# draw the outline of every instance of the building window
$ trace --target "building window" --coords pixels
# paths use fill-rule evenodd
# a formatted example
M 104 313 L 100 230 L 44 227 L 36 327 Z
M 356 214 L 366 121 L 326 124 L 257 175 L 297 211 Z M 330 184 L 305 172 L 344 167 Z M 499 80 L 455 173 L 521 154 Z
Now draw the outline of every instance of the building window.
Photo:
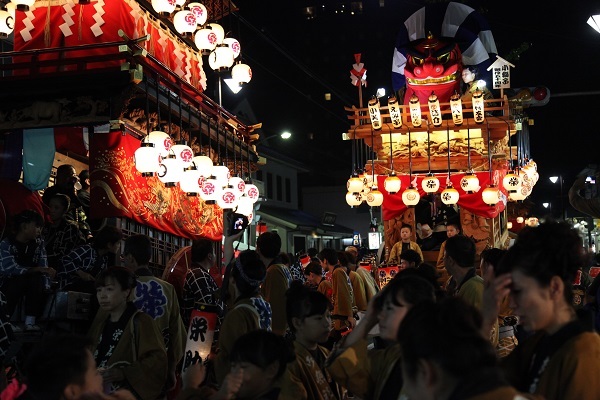
M 273 178 L 271 173 L 267 172 L 266 182 L 267 188 L 267 198 L 269 199 L 273 199 Z
M 260 181 L 263 181 L 263 172 L 264 171 L 260 170 L 256 172 L 256 179 Z
M 286 178 L 285 181 L 285 200 L 287 203 L 291 203 L 291 182 L 290 178 Z
M 280 201 L 284 200 L 283 199 L 282 191 L 283 193 L 282 177 L 278 175 L 277 177 L 276 175 L 276 190 L 277 196 L 276 200 Z

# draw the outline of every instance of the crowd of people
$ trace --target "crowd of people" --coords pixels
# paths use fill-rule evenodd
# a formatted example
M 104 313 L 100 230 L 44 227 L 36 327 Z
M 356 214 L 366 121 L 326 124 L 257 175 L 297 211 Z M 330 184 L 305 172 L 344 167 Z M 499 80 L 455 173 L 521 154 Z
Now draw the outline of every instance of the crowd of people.
M 92 318 L 82 334 L 46 330 L 20 366 L 20 374 L 7 384 L 0 398 L 5 399 L 335 399 L 515 399 L 600 399 L 600 346 L 597 278 L 588 288 L 583 302 L 574 300 L 587 264 L 581 238 L 568 223 L 548 222 L 523 230 L 509 249 L 488 248 L 480 254 L 478 266 L 474 240 L 459 234 L 459 227 L 449 223 L 437 266 L 423 263 L 418 244 L 411 241 L 412 227 L 402 226 L 401 239 L 390 255 L 400 265 L 399 272 L 383 287 L 379 286 L 376 271 L 358 263 L 358 248 L 309 250 L 301 261 L 281 252 L 281 239 L 276 232 L 264 232 L 257 238 L 256 250 L 245 250 L 234 256 L 234 243 L 242 233 L 224 237 L 223 261 L 217 260 L 217 243 L 202 238 L 192 242 L 190 264 L 181 289 L 153 275 L 149 267 L 153 243 L 147 235 L 123 236 L 119 229 L 107 226 L 87 236 L 77 225 L 64 219 L 72 197 L 63 193 L 52 194 L 48 221 L 34 211 L 25 211 L 14 217 L 12 233 L 0 243 L 0 291 L 4 297 L 0 320 L 12 322 L 8 330 L 19 331 L 15 309 L 21 306 L 25 331 L 36 332 L 46 298 L 57 290 L 91 293 Z M 188 340 L 208 337 L 208 325 L 195 324 L 194 313 L 204 305 L 216 314 L 212 349 L 206 358 L 186 356 Z M 223 281 L 219 286 L 210 271 L 223 266 Z

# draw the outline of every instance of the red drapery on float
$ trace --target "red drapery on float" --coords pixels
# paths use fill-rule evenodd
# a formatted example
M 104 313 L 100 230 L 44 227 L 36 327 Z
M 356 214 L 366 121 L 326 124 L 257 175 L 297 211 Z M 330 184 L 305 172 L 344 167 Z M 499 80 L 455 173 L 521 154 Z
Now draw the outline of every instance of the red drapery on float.
M 42 2 L 35 2 L 29 13 L 17 12 L 14 33 L 14 51 L 37 49 L 69 47 L 91 44 L 124 41 L 118 34 L 120 29 L 132 40 L 150 33 L 150 39 L 139 44 L 153 56 L 184 80 L 201 91 L 206 87 L 206 77 L 202 69 L 202 58 L 185 43 L 168 30 L 160 27 L 160 23 L 148 17 L 148 13 L 141 8 L 135 0 L 97 0 L 85 5 L 57 0 L 51 0 Z M 58 53 L 54 52 L 35 56 L 40 60 L 53 60 L 96 55 L 116 54 L 119 50 L 115 47 Z M 75 70 L 77 65 L 64 63 L 58 66 L 40 68 L 40 73 Z M 87 69 L 102 68 L 120 65 L 121 61 L 104 61 L 85 65 Z M 15 63 L 33 61 L 29 55 L 14 58 Z M 29 74 L 29 70 L 14 70 L 15 75 Z
M 455 173 L 451 175 L 450 179 L 454 188 L 458 190 L 460 195 L 458 202 L 458 206 L 478 216 L 486 218 L 493 218 L 503 211 L 506 206 L 506 191 L 502 186 L 502 180 L 507 171 L 505 170 L 494 170 L 492 174 L 492 183 L 498 186 L 502 193 L 502 200 L 498 202 L 495 206 L 491 206 L 484 203 L 481 196 L 482 190 L 490 184 L 490 176 L 489 172 L 475 172 L 480 182 L 480 191 L 470 194 L 461 189 L 460 182 L 465 173 Z M 406 211 L 407 207 L 402 201 L 402 193 L 410 184 L 409 175 L 398 175 L 402 182 L 401 189 L 398 193 L 392 195 L 385 191 L 384 184 L 386 175 L 379 175 L 377 178 L 378 189 L 384 194 L 384 200 L 382 205 L 383 219 L 387 221 L 396 217 Z M 440 181 L 440 193 L 446 186 L 447 174 L 435 174 Z M 422 197 L 426 195 L 421 186 L 421 182 L 424 176 L 418 176 L 416 187 Z M 412 177 L 414 182 L 415 176 Z
M 192 239 L 204 237 L 213 240 L 220 240 L 223 232 L 223 213 L 221 208 L 216 205 L 208 205 L 198 197 L 187 196 L 179 187 L 167 188 L 155 177 L 145 178 L 135 169 L 133 157 L 139 146 L 140 141 L 127 134 L 123 135 L 121 131 L 113 131 L 108 133 L 96 134 L 91 138 L 90 152 L 91 188 L 91 218 L 125 217 L 168 233 Z

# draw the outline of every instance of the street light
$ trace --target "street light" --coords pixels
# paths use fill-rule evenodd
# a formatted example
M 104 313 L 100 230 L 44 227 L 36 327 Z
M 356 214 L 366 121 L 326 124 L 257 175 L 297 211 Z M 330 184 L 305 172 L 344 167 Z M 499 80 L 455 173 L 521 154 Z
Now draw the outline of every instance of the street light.
M 542 203 L 543 207 L 547 209 L 548 208 L 550 207 L 551 203 L 547 202 L 543 202 L 545 203 Z
M 591 15 L 587 21 L 588 25 L 589 25 L 595 30 L 599 33 L 600 33 L 600 15 Z
M 555 184 L 559 181 L 560 189 L 560 200 L 561 214 L 561 218 L 566 221 L 566 216 L 564 203 L 563 192 L 563 179 L 562 175 L 558 175 L 560 176 L 553 176 L 549 177 L 549 180 L 554 184 Z
M 292 133 L 288 131 L 285 131 L 278 135 L 266 136 L 263 137 L 254 144 L 259 145 L 263 145 L 269 141 L 275 138 L 279 138 L 284 140 L 288 140 L 292 138 Z

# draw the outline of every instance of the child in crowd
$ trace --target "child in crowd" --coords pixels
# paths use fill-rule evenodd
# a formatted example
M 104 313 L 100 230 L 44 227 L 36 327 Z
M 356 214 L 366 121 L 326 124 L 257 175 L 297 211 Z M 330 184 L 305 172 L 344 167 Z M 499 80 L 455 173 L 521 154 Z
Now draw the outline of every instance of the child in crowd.
M 138 310 L 131 301 L 132 293 L 136 287 L 135 275 L 125 267 L 111 267 L 99 274 L 97 281 L 97 296 L 101 311 L 96 315 L 88 334 L 93 343 L 92 351 L 95 360 L 102 373 L 104 384 L 110 386 L 112 391 L 121 388 L 128 388 L 139 399 L 157 399 L 166 381 L 167 373 L 167 357 L 161 333 L 150 316 Z
M 298 399 L 343 399 L 345 391 L 333 380 L 325 369 L 325 362 L 329 354 L 329 350 L 319 345 L 327 341 L 332 327 L 331 312 L 331 305 L 328 299 L 321 293 L 307 288 L 297 281 L 292 283 L 292 285 L 286 294 L 287 298 L 286 306 L 288 325 L 295 336 L 294 347 L 296 355 L 296 360 L 288 365 L 287 372 L 283 379 L 281 398 Z

